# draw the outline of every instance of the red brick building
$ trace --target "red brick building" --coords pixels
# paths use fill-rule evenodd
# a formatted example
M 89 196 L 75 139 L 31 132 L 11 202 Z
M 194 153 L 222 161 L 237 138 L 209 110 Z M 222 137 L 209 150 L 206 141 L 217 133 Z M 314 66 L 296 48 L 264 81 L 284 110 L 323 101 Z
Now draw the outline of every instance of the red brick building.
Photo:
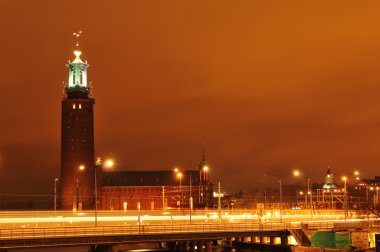
M 209 180 L 209 172 L 204 152 L 198 170 L 191 170 L 180 172 L 181 177 L 172 171 L 136 171 L 102 172 L 101 164 L 95 164 L 94 147 L 94 130 L 93 107 L 95 101 L 92 97 L 90 88 L 87 84 L 87 69 L 89 65 L 80 58 L 81 52 L 78 47 L 74 52 L 75 59 L 67 64 L 69 71 L 68 82 L 65 86 L 65 95 L 62 101 L 61 148 L 60 208 L 66 210 L 86 210 L 95 208 L 95 188 L 97 184 L 97 203 L 98 209 L 137 209 L 139 205 L 140 210 L 170 208 L 189 207 L 191 196 L 194 208 L 208 207 L 212 204 L 213 186 Z M 98 182 L 95 184 L 96 173 Z M 76 33 L 77 39 L 81 33 Z
M 182 172 L 183 176 L 179 179 L 177 175 L 174 171 L 133 171 L 111 172 L 103 173 L 102 184 L 102 209 L 107 210 L 128 210 L 126 209 L 137 210 L 140 205 L 140 210 L 168 209 L 190 208 L 190 197 L 192 197 L 193 207 L 198 208 L 210 207 L 212 205 L 213 189 L 213 184 L 209 182 L 208 177 L 204 170 L 207 165 L 198 170 L 188 170 Z

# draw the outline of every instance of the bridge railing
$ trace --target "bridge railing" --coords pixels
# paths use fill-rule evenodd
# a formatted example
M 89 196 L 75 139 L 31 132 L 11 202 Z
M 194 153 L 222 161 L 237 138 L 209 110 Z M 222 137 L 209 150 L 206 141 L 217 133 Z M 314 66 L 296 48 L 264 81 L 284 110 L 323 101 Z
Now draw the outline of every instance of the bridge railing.
M 70 237 L 101 236 L 122 235 L 165 234 L 188 233 L 201 233 L 224 232 L 238 232 L 261 231 L 269 230 L 273 231 L 286 229 L 286 223 L 224 223 L 222 224 L 197 224 L 189 225 L 191 224 L 168 225 L 136 225 L 114 226 L 84 227 L 68 227 L 46 228 L 30 228 L 0 229 L 0 240 L 13 239 L 32 239 L 47 238 Z

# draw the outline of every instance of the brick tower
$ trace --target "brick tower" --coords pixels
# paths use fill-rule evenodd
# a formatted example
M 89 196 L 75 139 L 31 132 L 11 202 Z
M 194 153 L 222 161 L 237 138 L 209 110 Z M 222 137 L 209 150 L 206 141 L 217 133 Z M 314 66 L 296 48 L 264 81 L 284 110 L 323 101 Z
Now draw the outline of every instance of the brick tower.
M 81 32 L 73 34 L 77 37 L 76 50 L 74 51 L 75 59 L 67 64 L 69 72 L 68 82 L 65 86 L 65 96 L 62 101 L 61 141 L 61 183 L 60 208 L 64 210 L 85 210 L 94 208 L 94 171 L 95 167 L 94 152 L 94 130 L 93 107 L 95 101 L 92 97 L 90 88 L 87 84 L 87 69 L 89 65 L 81 60 L 78 39 Z

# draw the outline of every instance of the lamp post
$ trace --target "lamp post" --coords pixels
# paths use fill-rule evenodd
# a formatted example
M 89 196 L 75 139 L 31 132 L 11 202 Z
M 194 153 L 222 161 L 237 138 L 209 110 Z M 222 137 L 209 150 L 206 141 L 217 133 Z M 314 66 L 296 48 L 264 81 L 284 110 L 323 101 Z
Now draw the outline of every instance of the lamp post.
M 57 188 L 58 178 L 55 178 L 54 181 L 54 211 L 58 210 L 57 209 Z
M 180 204 L 182 204 L 183 198 L 182 182 L 182 180 L 183 175 L 180 171 L 179 173 L 178 171 L 177 176 L 179 179 L 179 185 L 181 193 Z
M 189 201 L 189 211 L 190 221 L 190 225 L 193 223 L 191 223 L 192 221 L 192 216 L 193 204 L 192 189 L 192 181 L 191 172 L 190 174 L 189 193 L 190 194 Z
M 309 196 L 310 207 L 311 211 L 313 207 L 312 196 L 312 192 L 310 184 L 311 179 L 309 177 L 307 180 L 307 193 Z
M 95 208 L 95 227 L 97 227 L 97 218 L 98 202 L 98 198 L 97 181 L 97 169 L 106 167 L 107 168 L 111 168 L 114 164 L 113 160 L 109 159 L 104 162 L 102 160 L 99 156 L 96 160 L 96 162 L 94 168 L 94 200 Z M 82 164 L 80 167 L 80 170 L 84 170 L 85 168 Z
M 347 177 L 345 176 L 343 176 L 342 179 L 344 182 L 344 219 L 346 223 L 347 217 Z
M 202 204 L 204 204 L 204 186 L 208 181 L 208 177 L 209 167 L 206 165 L 205 164 L 202 168 L 203 172 L 203 177 L 202 190 L 201 195 L 202 193 Z M 206 198 L 207 202 L 206 202 L 208 205 L 208 201 L 207 199 L 209 198 Z
M 286 176 L 292 175 L 295 176 L 299 176 L 299 174 L 300 174 L 298 170 L 295 170 L 293 173 L 289 174 L 267 174 L 267 175 L 276 177 L 280 180 L 278 180 L 279 184 L 280 198 L 280 222 L 282 222 L 283 213 L 282 212 L 282 204 L 283 200 L 282 189 L 282 178 Z
M 305 195 L 304 200 L 305 198 L 305 202 L 304 205 L 305 203 L 305 208 L 306 210 L 307 200 L 307 194 L 306 194 L 302 191 L 301 191 L 298 193 L 302 196 Z

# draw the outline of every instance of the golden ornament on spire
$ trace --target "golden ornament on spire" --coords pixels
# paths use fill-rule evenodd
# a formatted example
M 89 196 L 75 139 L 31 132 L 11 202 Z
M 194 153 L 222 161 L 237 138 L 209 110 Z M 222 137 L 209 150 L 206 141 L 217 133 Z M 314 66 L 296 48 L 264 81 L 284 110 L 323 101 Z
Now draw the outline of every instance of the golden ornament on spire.
M 73 35 L 76 39 L 76 45 L 77 49 L 74 52 L 74 54 L 76 57 L 73 62 L 74 63 L 83 63 L 83 62 L 80 58 L 80 56 L 82 53 L 79 48 L 79 38 L 83 32 L 81 31 L 77 31 L 79 32 L 74 32 Z

